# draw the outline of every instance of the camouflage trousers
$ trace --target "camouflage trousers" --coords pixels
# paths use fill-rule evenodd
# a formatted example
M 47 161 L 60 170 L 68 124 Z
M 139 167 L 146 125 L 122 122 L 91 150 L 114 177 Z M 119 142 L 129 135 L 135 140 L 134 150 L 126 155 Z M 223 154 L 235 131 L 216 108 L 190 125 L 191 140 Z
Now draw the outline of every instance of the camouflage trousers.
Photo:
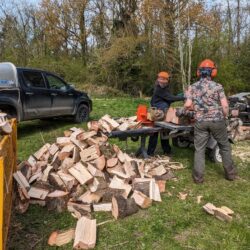
M 225 173 L 225 178 L 229 180 L 235 179 L 236 175 L 236 169 L 232 160 L 231 147 L 228 137 L 227 133 L 226 124 L 224 120 L 220 121 L 208 121 L 196 122 L 194 128 L 194 145 L 195 147 L 194 166 L 192 175 L 195 182 L 199 183 L 203 182 L 203 178 L 205 169 L 205 156 L 206 146 L 211 133 L 217 142 L 220 149 L 220 153 L 222 157 L 222 160 Z

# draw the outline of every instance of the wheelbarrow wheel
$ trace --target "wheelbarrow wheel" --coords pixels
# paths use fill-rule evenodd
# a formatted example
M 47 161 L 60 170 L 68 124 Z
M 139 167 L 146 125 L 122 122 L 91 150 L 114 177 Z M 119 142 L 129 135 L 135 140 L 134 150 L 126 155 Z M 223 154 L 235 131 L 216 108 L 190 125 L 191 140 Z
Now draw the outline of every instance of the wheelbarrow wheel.
M 216 163 L 222 163 L 222 157 L 220 153 L 220 150 L 218 145 L 216 145 L 216 146 L 212 151 L 211 149 L 210 156 L 211 160 Z
M 190 141 L 183 137 L 174 137 L 176 138 L 172 138 L 172 143 L 175 147 L 184 148 L 188 148 L 190 145 Z
M 131 137 L 131 141 L 136 142 L 140 139 L 139 138 L 138 136 L 133 136 L 135 137 Z

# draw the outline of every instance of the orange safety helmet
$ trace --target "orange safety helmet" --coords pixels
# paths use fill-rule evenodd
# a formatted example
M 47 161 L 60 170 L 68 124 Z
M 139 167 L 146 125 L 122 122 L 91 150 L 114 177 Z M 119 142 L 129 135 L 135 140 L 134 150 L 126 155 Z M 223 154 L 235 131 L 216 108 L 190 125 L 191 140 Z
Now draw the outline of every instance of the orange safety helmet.
M 163 71 L 158 73 L 158 77 L 164 78 L 167 79 L 169 78 L 169 76 L 168 72 Z
M 213 61 L 209 59 L 206 59 L 202 61 L 199 66 L 197 70 L 197 76 L 200 77 L 201 77 L 202 73 L 202 70 L 210 69 L 211 72 L 210 75 L 213 79 L 217 74 L 217 69 L 216 65 Z

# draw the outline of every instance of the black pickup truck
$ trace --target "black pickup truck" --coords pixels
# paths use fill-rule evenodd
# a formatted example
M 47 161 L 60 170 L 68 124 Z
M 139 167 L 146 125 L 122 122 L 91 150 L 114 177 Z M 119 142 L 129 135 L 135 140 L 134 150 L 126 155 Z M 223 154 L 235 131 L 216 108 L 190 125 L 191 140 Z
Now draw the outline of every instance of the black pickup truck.
M 6 113 L 11 117 L 16 117 L 18 121 L 49 118 L 67 116 L 74 118 L 75 122 L 80 123 L 88 120 L 92 107 L 92 102 L 87 93 L 78 91 L 68 84 L 60 77 L 52 73 L 42 70 L 26 68 L 19 68 L 11 63 L 0 63 L 0 110 Z

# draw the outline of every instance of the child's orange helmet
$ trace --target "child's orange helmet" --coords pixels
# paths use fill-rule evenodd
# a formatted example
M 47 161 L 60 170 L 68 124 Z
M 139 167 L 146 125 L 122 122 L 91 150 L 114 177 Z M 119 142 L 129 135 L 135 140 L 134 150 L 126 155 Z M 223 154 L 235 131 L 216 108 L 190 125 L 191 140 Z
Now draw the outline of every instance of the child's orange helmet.
M 200 77 L 203 75 L 210 76 L 213 78 L 217 75 L 217 69 L 216 65 L 213 61 L 209 59 L 206 59 L 202 61 L 199 66 L 197 70 L 197 76 Z

